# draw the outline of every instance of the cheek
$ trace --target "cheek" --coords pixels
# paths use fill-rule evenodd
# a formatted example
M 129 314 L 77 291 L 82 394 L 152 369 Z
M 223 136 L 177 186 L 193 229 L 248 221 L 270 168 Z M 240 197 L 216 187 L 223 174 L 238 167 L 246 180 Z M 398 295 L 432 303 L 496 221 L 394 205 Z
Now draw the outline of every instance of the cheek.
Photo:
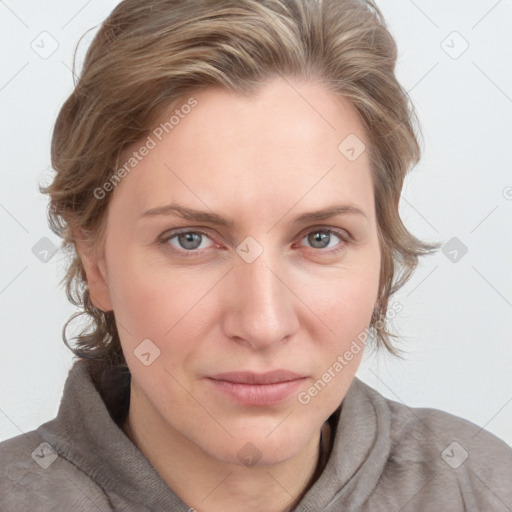
M 316 344 L 319 356 L 315 365 L 315 381 L 312 388 L 305 389 L 304 402 L 320 411 L 330 411 L 340 403 L 355 375 L 363 356 L 368 336 L 368 329 L 377 297 L 380 271 L 379 250 L 357 258 L 359 263 L 348 266 L 344 272 L 339 271 L 334 279 L 323 280 L 321 289 L 317 289 L 310 297 L 314 303 L 310 308 L 319 316 L 318 329 L 314 335 L 317 340 Z
M 331 290 L 328 296 L 331 300 L 319 309 L 322 326 L 327 324 L 328 330 L 327 337 L 325 327 L 322 334 L 318 333 L 317 337 L 323 342 L 317 341 L 322 354 L 320 364 L 316 369 L 319 377 L 330 369 L 338 375 L 344 375 L 336 379 L 337 381 L 350 380 L 357 370 L 366 345 L 368 327 L 372 316 L 375 300 L 373 283 L 365 284 L 358 280 L 353 282 L 344 282 L 341 290 Z M 343 363 L 343 369 L 333 369 L 333 365 L 338 361 L 338 356 L 342 356 L 348 354 Z M 330 392 L 335 392 L 333 386 Z
M 360 260 L 358 264 L 349 265 L 345 268 L 333 273 L 331 278 L 323 278 L 318 286 L 309 287 L 307 292 L 308 302 L 312 309 L 331 331 L 334 338 L 344 340 L 366 328 L 370 321 L 377 297 L 379 284 L 380 264 L 377 252 L 364 260 Z
M 375 272 L 368 272 L 363 276 L 354 274 L 329 285 L 324 288 L 322 293 L 317 295 L 316 306 L 311 308 L 319 316 L 318 328 L 314 335 L 316 339 L 314 377 L 302 391 L 298 398 L 299 403 L 310 413 L 327 418 L 341 402 L 354 378 L 365 350 L 368 334 L 367 329 L 370 323 L 378 288 L 378 277 Z
M 171 328 L 177 316 L 183 308 L 184 295 L 182 289 L 183 284 L 177 272 L 156 267 L 153 263 L 137 256 L 137 252 L 123 251 L 125 256 L 121 257 L 120 251 L 113 249 L 110 254 L 109 288 L 117 322 L 124 331 L 120 333 L 122 339 L 126 340 L 128 336 L 132 338 L 134 343 L 145 338 L 157 338 Z
M 186 365 L 205 338 L 205 322 L 215 319 L 218 312 L 218 305 L 210 308 L 209 313 L 205 312 L 205 304 L 209 301 L 219 302 L 212 290 L 219 278 L 216 272 L 207 273 L 203 270 L 192 272 L 183 267 L 169 265 L 162 262 L 161 258 L 149 257 L 141 251 L 123 251 L 125 257 L 119 258 L 115 251 L 111 251 L 112 261 L 117 257 L 118 263 L 110 276 L 109 285 L 113 291 L 112 301 L 121 342 L 127 360 L 131 357 L 135 364 L 139 364 L 130 354 L 136 353 L 141 342 L 146 339 L 151 340 L 158 348 L 162 357 L 156 361 L 166 361 L 166 367 L 181 372 L 180 365 Z

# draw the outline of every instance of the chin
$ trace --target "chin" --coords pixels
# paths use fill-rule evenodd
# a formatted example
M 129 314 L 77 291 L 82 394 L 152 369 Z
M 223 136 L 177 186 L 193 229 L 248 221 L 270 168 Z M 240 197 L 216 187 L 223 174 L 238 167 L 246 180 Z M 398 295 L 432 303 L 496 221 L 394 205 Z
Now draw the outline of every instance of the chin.
M 235 439 L 229 442 L 232 446 L 225 446 L 213 448 L 209 455 L 224 463 L 242 467 L 253 467 L 273 465 L 281 463 L 286 461 L 297 455 L 301 447 L 291 444 L 285 447 L 281 446 L 278 451 L 273 444 L 269 446 L 269 443 L 254 443 L 245 439 Z
M 225 463 L 248 467 L 266 465 L 271 465 L 283 462 L 295 456 L 302 450 L 309 439 L 304 427 L 295 426 L 295 430 L 282 428 L 283 425 L 276 427 L 280 422 L 273 421 L 272 426 L 268 428 L 269 422 L 264 422 L 264 425 L 257 426 L 238 432 L 229 430 L 233 437 L 225 436 L 218 436 L 208 448 L 210 455 Z

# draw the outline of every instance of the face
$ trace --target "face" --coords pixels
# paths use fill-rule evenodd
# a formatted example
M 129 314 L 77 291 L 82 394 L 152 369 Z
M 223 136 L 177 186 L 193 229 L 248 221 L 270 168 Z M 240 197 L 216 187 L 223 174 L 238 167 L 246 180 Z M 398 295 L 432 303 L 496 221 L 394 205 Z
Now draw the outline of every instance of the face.
M 249 442 L 257 448 L 261 464 L 271 464 L 291 458 L 303 448 L 342 401 L 358 367 L 364 350 L 353 351 L 350 362 L 343 356 L 369 324 L 378 294 L 380 257 L 370 165 L 366 151 L 354 160 L 338 147 L 351 134 L 366 143 L 364 131 L 352 106 L 317 83 L 295 83 L 276 79 L 265 84 L 255 96 L 244 98 L 219 88 L 210 88 L 192 96 L 198 104 L 180 110 L 179 121 L 168 132 L 153 131 L 151 150 L 139 152 L 138 161 L 104 201 L 110 199 L 102 260 L 86 260 L 91 296 L 99 308 L 114 310 L 124 354 L 132 374 L 132 396 L 144 402 L 148 419 L 171 435 L 182 436 L 218 461 L 241 464 L 239 450 Z M 302 377 L 293 383 L 253 386 L 226 382 L 239 376 L 218 377 L 224 372 L 249 372 L 260 375 L 275 370 L 288 370 Z M 299 218 L 304 214 L 339 206 L 341 211 L 324 218 Z M 182 219 L 170 205 L 203 213 Z M 122 162 L 128 161 L 133 151 L 149 143 L 148 138 L 124 153 Z M 170 119 L 168 113 L 155 126 Z M 187 96 L 181 105 L 194 102 Z

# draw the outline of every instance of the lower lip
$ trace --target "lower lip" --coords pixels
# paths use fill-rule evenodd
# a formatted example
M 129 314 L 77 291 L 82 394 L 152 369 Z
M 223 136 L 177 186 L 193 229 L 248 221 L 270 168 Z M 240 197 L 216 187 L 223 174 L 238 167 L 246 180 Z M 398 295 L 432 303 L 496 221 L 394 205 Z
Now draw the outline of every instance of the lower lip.
M 266 406 L 278 404 L 287 398 L 297 390 L 305 380 L 304 378 L 283 382 L 271 384 L 246 384 L 212 379 L 208 378 L 208 380 L 218 389 L 231 398 L 240 405 L 247 406 Z

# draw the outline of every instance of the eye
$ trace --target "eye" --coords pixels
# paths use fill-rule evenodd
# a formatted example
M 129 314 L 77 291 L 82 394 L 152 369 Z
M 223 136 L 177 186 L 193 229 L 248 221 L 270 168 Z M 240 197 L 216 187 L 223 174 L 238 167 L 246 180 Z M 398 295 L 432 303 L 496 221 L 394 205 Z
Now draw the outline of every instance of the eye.
M 159 242 L 168 244 L 173 251 L 185 256 L 192 256 L 199 255 L 200 250 L 205 248 L 201 246 L 204 238 L 211 240 L 207 234 L 201 231 L 183 231 L 162 237 Z M 175 239 L 176 244 L 172 243 L 173 239 Z
M 341 231 L 328 228 L 317 228 L 307 233 L 302 239 L 302 240 L 306 239 L 313 249 L 318 249 L 321 253 L 331 254 L 342 250 L 349 241 L 349 236 Z M 334 243 L 336 242 L 335 238 L 339 239 L 342 243 Z
M 173 232 L 162 235 L 159 239 L 159 243 L 164 244 L 172 251 L 180 256 L 191 257 L 200 256 L 208 247 L 201 246 L 205 240 L 209 240 L 213 242 L 208 234 L 202 231 L 194 230 Z M 333 254 L 343 250 L 350 241 L 350 237 L 345 231 L 329 228 L 317 228 L 306 233 L 300 240 L 306 239 L 312 249 L 316 249 L 319 254 Z M 336 243 L 336 239 L 340 239 L 341 243 Z M 300 243 L 299 246 L 304 246 Z

